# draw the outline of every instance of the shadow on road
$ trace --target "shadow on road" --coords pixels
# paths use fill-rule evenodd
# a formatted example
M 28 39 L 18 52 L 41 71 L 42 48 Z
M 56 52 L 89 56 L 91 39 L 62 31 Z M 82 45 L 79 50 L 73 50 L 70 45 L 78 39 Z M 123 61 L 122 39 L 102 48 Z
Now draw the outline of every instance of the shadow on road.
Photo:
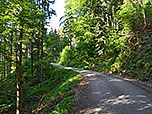
M 70 69 L 75 71 L 81 74 L 85 77 L 83 81 L 87 82 L 87 86 L 86 86 L 80 90 L 77 96 L 76 104 L 75 109 L 75 114 L 152 114 L 152 94 L 144 89 L 140 87 L 140 84 L 133 84 L 136 82 L 132 80 L 127 80 L 116 77 L 109 75 L 104 74 L 97 72 L 75 68 L 69 67 L 60 66 L 53 63 L 52 65 L 58 67 L 66 69 Z

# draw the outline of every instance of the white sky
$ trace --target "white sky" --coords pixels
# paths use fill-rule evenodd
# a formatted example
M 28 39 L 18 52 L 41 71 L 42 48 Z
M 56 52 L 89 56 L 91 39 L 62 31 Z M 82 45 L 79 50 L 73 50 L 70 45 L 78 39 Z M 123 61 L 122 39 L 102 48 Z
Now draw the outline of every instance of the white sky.
M 50 23 L 48 28 L 47 26 L 48 29 L 48 33 L 49 32 L 51 27 L 54 29 L 58 29 L 59 28 L 59 24 L 60 24 L 59 20 L 64 14 L 65 9 L 64 11 L 65 0 L 55 0 L 55 4 L 51 5 L 51 9 L 52 7 L 56 12 L 56 16 L 53 15 L 51 18 L 51 20 L 49 20 Z

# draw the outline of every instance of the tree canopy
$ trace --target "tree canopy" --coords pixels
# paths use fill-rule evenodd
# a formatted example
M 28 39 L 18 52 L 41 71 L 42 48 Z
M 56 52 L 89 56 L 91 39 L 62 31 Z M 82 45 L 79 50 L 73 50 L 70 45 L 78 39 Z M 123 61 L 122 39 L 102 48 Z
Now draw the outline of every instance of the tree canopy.
M 68 62 L 63 63 L 64 65 L 68 65 L 72 66 L 75 65 L 78 67 L 90 69 L 112 73 L 130 75 L 136 78 L 139 78 L 143 80 L 151 80 L 152 71 L 151 70 L 152 65 L 151 60 L 152 55 L 151 52 L 152 48 L 151 41 L 152 23 L 151 19 L 152 13 L 151 15 L 152 4 L 151 0 L 68 0 L 65 7 L 66 9 L 66 14 L 61 19 L 64 24 L 63 28 L 63 32 L 69 39 L 73 43 L 69 44 L 72 48 L 68 50 L 72 50 L 72 54 L 68 53 L 73 57 L 70 57 Z

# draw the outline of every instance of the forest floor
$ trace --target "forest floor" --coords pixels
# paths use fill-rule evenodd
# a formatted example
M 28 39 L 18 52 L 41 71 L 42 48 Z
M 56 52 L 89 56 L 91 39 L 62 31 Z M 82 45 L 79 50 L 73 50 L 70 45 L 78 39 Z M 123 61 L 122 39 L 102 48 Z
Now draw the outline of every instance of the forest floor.
M 83 75 L 84 77 L 79 84 L 81 86 L 79 90 L 76 94 L 75 102 L 76 102 L 74 109 L 74 114 L 152 114 L 152 88 L 147 86 L 142 83 L 138 82 L 137 80 L 124 78 L 119 77 L 111 75 L 109 75 L 97 72 L 86 70 L 76 69 L 78 68 L 66 67 L 62 66 L 53 64 L 54 66 L 61 67 L 67 69 L 71 69 Z

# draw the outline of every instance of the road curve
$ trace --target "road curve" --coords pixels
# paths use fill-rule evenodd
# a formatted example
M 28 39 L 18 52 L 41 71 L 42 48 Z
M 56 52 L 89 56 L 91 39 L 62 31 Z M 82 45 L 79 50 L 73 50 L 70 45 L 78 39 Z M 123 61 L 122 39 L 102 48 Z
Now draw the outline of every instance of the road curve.
M 134 84 L 134 82 L 132 81 L 124 80 L 124 79 L 109 75 L 107 75 L 97 72 L 86 70 L 81 70 L 76 68 L 60 66 L 53 63 L 51 64 L 54 66 L 59 67 L 67 69 L 71 69 L 77 72 L 78 72 L 86 77 L 85 81 L 88 81 L 89 84 L 85 88 L 81 90 L 80 95 L 76 103 L 75 110 L 74 114 L 152 114 L 152 92 L 149 87 L 149 91 L 148 91 L 140 87 L 139 84 Z

